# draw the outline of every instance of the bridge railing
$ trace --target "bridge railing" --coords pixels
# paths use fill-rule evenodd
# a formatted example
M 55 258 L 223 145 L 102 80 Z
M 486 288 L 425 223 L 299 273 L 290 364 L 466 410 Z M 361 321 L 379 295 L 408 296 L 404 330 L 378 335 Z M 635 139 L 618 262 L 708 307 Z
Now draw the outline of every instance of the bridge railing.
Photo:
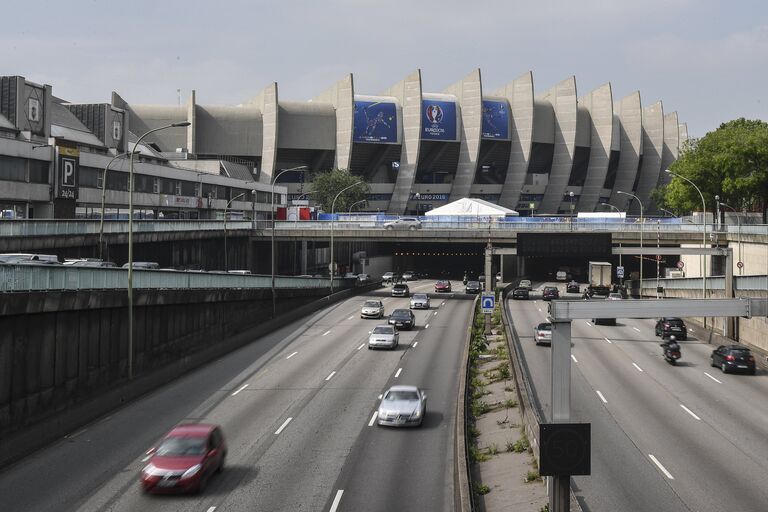
M 734 277 L 733 287 L 735 292 L 758 291 L 768 291 L 768 275 L 739 275 Z M 686 277 L 684 278 L 658 278 L 658 285 L 670 290 L 702 290 L 702 277 Z M 712 277 L 707 277 L 707 290 L 725 290 L 725 276 L 714 276 Z M 657 279 L 653 278 L 647 278 L 642 281 L 643 288 L 656 288 Z
M 0 264 L 0 292 L 63 291 L 106 289 L 127 289 L 127 269 L 113 268 L 72 267 L 53 265 L 22 265 Z M 234 289 L 253 288 L 269 289 L 271 285 L 271 275 L 243 275 L 220 272 L 192 272 L 134 269 L 133 276 L 133 289 L 211 289 L 230 288 Z M 275 288 L 284 289 L 309 288 L 329 288 L 329 278 L 318 278 L 287 276 L 275 276 Z M 354 287 L 356 279 L 335 278 L 334 288 L 341 289 Z

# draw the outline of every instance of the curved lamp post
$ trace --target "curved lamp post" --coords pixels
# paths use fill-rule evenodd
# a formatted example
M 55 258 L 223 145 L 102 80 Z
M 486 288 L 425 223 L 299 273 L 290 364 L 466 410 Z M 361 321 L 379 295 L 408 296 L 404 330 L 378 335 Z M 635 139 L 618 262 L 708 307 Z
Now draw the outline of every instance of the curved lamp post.
M 354 187 L 366 183 L 362 181 L 358 181 L 344 188 L 337 193 L 332 203 L 331 213 L 332 217 L 331 228 L 330 255 L 330 262 L 329 266 L 330 274 L 330 293 L 332 296 L 333 290 L 335 268 L 333 256 L 334 250 L 334 225 L 335 221 L 334 219 L 335 203 L 336 201 L 342 193 Z
M 102 176 L 102 187 L 101 210 L 99 234 L 99 259 L 103 259 L 103 234 L 105 210 L 106 181 L 107 172 L 114 161 L 120 158 L 125 157 L 134 152 L 136 152 L 134 148 L 134 151 L 121 153 L 112 158 L 105 167 Z
M 621 213 L 621 210 L 617 207 L 609 203 L 606 203 L 604 202 L 600 204 L 603 206 L 607 206 L 615 210 L 617 211 L 615 212 Z
M 366 203 L 367 201 L 365 198 L 364 200 L 358 201 L 352 204 L 349 208 L 348 213 L 352 213 L 351 212 L 355 205 Z
M 677 217 L 677 215 L 670 211 L 662 208 L 659 208 L 659 210 L 665 213 L 670 215 L 672 217 Z
M 134 156 L 137 152 L 136 149 L 144 138 L 153 133 L 164 129 L 189 126 L 191 122 L 179 122 L 159 127 L 148 131 L 141 136 L 134 145 L 133 149 L 130 153 L 129 180 L 129 207 L 128 230 L 128 327 L 128 379 L 132 381 L 133 375 L 133 288 L 132 284 L 133 262 L 133 201 L 134 181 L 133 177 L 134 169 Z
M 641 251 L 640 260 L 640 285 L 639 289 L 640 293 L 640 298 L 642 298 L 643 274 L 643 257 L 642 253 L 643 243 L 643 227 L 644 229 L 643 205 L 640 199 L 635 195 L 627 192 L 617 191 L 617 194 L 621 194 L 630 196 L 638 201 L 640 208 L 640 221 L 641 225 L 640 230 L 640 247 Z
M 692 185 L 698 192 L 702 201 L 703 225 L 703 248 L 707 248 L 707 230 L 706 207 L 706 203 L 703 195 L 698 186 L 689 179 L 666 168 L 664 172 L 682 179 Z M 706 298 L 707 293 L 706 272 L 707 255 L 704 254 L 702 264 L 702 298 Z M 704 324 L 706 327 L 706 318 Z
M 228 201 L 225 207 L 224 212 L 224 245 L 225 267 L 225 272 L 228 272 L 228 263 L 227 240 L 227 213 L 230 206 L 232 202 L 233 202 L 239 198 L 245 196 L 245 192 L 234 197 Z
M 270 210 L 272 219 L 271 228 L 271 288 L 272 310 L 272 318 L 275 318 L 276 314 L 275 274 L 275 214 L 276 216 L 274 200 L 275 194 L 274 190 L 277 179 L 283 174 L 290 171 L 299 171 L 303 172 L 308 169 L 306 165 L 296 167 L 282 170 L 273 178 L 271 186 L 271 210 Z

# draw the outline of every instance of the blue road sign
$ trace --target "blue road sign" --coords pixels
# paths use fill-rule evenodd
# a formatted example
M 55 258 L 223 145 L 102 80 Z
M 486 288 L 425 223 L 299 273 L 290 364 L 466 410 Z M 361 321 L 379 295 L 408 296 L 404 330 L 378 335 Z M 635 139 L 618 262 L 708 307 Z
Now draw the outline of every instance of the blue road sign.
M 495 306 L 495 292 L 483 292 L 481 298 L 481 305 L 482 313 L 487 314 L 493 313 Z

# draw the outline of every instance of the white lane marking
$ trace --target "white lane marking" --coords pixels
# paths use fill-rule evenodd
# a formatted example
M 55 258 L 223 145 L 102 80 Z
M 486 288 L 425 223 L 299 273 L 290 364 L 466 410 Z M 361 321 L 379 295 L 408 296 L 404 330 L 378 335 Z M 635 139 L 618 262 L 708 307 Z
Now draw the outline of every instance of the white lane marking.
M 639 328 L 635 327 L 633 327 L 634 330 L 638 332 L 642 332 L 641 331 Z
M 539 312 L 542 312 L 541 308 L 537 308 Z
M 354 315 L 349 317 L 348 316 L 348 320 L 352 320 L 354 319 Z
M 428 329 L 430 324 L 426 324 L 425 327 L 425 329 Z
M 279 435 L 287 426 L 291 421 L 292 419 L 292 417 L 290 417 L 285 420 L 285 422 L 275 431 L 274 435 Z
M 379 394 L 381 395 L 378 395 L 378 399 L 381 400 L 383 396 L 383 394 Z
M 414 349 L 418 344 L 418 341 L 415 341 L 413 344 Z
M 332 371 L 325 380 L 328 381 L 336 374 L 336 371 Z
M 231 394 L 231 396 L 235 396 L 249 386 L 249 384 L 245 384 L 241 386 L 241 387 Z
M 654 455 L 650 454 L 648 454 L 649 457 L 657 466 L 667 477 L 668 479 L 673 480 L 674 480 L 674 478 L 667 470 L 658 460 Z
M 331 333 L 331 331 L 329 330 L 322 334 L 322 336 L 325 336 Z
M 365 345 L 365 343 L 361 344 L 357 349 L 357 350 L 361 350 Z
M 606 338 L 604 338 L 607 343 L 612 344 L 612 341 L 610 339 Z
M 398 369 L 394 377 L 394 378 L 398 378 L 402 371 L 402 368 L 398 368 Z
M 292 353 L 285 359 L 289 359 L 291 358 L 297 354 L 299 353 L 296 351 Z
M 146 455 L 145 457 L 141 459 L 141 462 L 145 462 L 149 460 L 152 456 L 153 455 Z
M 680 404 L 681 409 L 682 408 L 694 418 L 697 420 L 701 421 L 701 418 L 699 417 L 683 404 Z
M 585 322 L 588 326 L 592 326 L 592 325 L 589 321 L 585 321 Z
M 607 401 L 603 395 L 599 390 L 596 390 L 596 392 L 599 397 L 603 403 L 607 403 Z
M 719 380 L 708 373 L 706 372 L 704 372 L 705 375 L 714 381 L 720 384 L 722 384 L 722 381 Z
M 439 313 L 436 311 L 432 314 L 435 316 Z
M 70 435 L 64 437 L 68 439 L 73 439 L 84 433 L 87 429 L 83 429 L 81 430 L 76 432 Z
M 369 427 L 373 426 L 376 420 L 378 415 L 378 411 L 375 411 L 372 416 L 368 424 Z
M 333 501 L 329 512 L 336 512 L 337 509 L 344 491 L 342 490 L 338 490 L 336 495 Z
M 578 363 L 578 361 L 574 355 L 572 353 L 571 355 L 571 359 L 576 363 Z
M 442 306 L 445 304 L 445 301 L 444 301 L 439 305 Z
M 216 509 L 216 507 L 214 506 L 212 506 L 208 508 L 206 512 L 214 512 Z
M 634 362 L 632 363 L 633 365 L 638 371 L 643 372 L 644 370 L 635 363 Z

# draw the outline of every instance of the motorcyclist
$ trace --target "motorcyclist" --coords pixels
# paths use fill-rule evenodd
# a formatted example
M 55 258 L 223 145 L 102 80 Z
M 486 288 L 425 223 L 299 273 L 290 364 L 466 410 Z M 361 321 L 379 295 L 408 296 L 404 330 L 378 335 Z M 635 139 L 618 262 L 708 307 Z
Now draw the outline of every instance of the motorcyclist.
M 661 344 L 665 351 L 675 352 L 676 351 L 680 352 L 680 345 L 678 344 L 674 335 L 670 335 L 667 342 Z

